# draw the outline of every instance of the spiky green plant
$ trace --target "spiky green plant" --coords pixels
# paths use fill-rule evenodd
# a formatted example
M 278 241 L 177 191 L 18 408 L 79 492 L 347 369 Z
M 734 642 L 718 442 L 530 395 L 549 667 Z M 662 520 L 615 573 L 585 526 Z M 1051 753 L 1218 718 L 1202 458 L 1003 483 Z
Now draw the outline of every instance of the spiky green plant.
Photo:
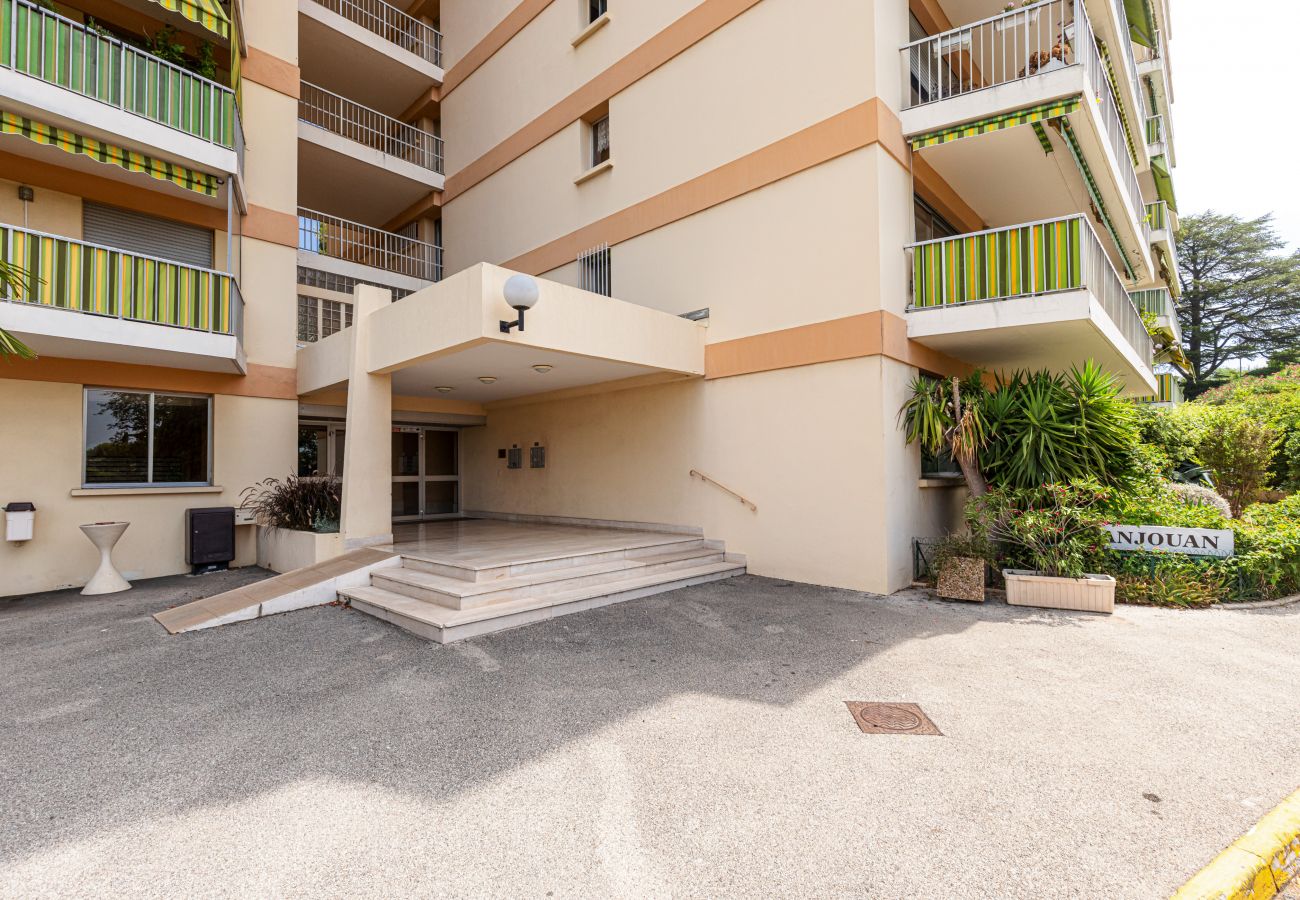
M 900 411 L 900 419 L 906 430 L 907 440 L 934 454 L 947 452 L 957 461 L 973 495 L 980 496 L 988 488 L 980 464 L 980 455 L 987 441 L 984 407 L 987 392 L 982 383 L 981 373 L 977 372 L 966 379 L 953 378 L 941 380 L 919 375 L 911 383 L 909 397 Z
M 5 260 L 0 260 L 0 297 L 21 297 L 27 283 L 31 278 L 28 272 L 20 266 Z M 0 329 L 0 359 L 11 360 L 15 358 L 25 360 L 32 360 L 36 358 L 36 353 L 15 337 L 3 329 Z
M 241 495 L 241 508 L 251 511 L 259 525 L 290 530 L 328 533 L 337 532 L 341 513 L 342 485 L 340 479 L 335 476 L 300 477 L 291 475 L 283 479 L 268 478 L 244 490 Z

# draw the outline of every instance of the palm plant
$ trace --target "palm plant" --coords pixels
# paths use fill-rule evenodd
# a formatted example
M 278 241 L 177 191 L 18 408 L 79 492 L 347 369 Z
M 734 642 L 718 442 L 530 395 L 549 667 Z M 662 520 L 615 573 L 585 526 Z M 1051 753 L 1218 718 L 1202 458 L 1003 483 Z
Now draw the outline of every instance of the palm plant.
M 980 462 L 980 455 L 988 440 L 984 408 L 988 394 L 982 382 L 981 373 L 977 371 L 966 379 L 939 380 L 924 376 L 914 378 L 910 387 L 910 396 L 900 411 L 900 418 L 906 430 L 908 443 L 916 443 L 932 454 L 949 453 L 961 469 L 972 495 L 979 496 L 987 492 L 987 483 Z
M 0 297 L 20 296 L 29 277 L 26 270 L 6 260 L 0 260 Z M 0 329 L 0 359 L 8 360 L 13 358 L 31 360 L 36 358 L 36 353 L 4 329 Z

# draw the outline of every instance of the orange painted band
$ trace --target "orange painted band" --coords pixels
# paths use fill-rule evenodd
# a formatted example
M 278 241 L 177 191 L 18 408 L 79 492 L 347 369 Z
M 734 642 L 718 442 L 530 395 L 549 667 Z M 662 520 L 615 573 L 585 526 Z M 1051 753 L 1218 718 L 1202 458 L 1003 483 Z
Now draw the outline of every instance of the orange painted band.
M 536 17 L 549 6 L 552 0 L 523 0 L 508 14 L 481 40 L 454 65 L 446 72 L 440 96 L 444 98 L 505 46 Z
M 839 157 L 878 143 L 901 165 L 907 168 L 908 152 L 898 119 L 877 97 L 743 157 L 503 263 L 504 267 L 536 276 L 572 262 L 584 249 L 603 243 L 613 245 L 647 233 Z
M 169 390 L 191 393 L 214 394 L 288 400 L 297 400 L 297 374 L 295 369 L 254 364 L 249 364 L 247 375 L 213 373 L 133 364 L 48 357 L 42 357 L 33 361 L 22 361 L 0 366 L 0 378 L 8 379 L 140 389 Z
M 299 67 L 282 59 L 260 50 L 250 47 L 241 67 L 241 77 L 297 100 L 301 92 L 301 77 Z
M 539 145 L 611 98 L 629 87 L 753 7 L 762 0 L 704 0 L 700 4 L 485 154 L 447 179 L 445 203 L 450 202 Z
M 705 379 L 715 379 L 879 355 L 940 375 L 964 375 L 970 372 L 969 366 L 908 339 L 905 320 L 889 312 L 877 311 L 707 345 L 705 349 Z
M 282 212 L 250 204 L 247 213 L 242 220 L 242 236 L 297 249 L 299 223 L 296 215 Z

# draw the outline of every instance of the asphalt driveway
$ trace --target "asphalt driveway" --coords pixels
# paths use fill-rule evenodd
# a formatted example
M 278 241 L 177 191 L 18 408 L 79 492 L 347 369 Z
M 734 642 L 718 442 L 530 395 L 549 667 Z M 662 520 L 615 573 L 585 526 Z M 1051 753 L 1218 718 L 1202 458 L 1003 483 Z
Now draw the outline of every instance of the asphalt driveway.
M 1113 617 L 879 597 L 749 577 L 701 586 L 441 648 L 348 609 L 323 608 L 171 638 L 149 616 L 163 607 L 260 577 L 246 571 L 201 579 L 167 578 L 110 598 L 82 598 L 69 591 L 0 604 L 0 896 L 455 896 L 1158 897 L 1167 895 L 1300 783 L 1300 609 L 1181 612 L 1124 607 Z M 853 723 L 844 700 L 918 702 L 945 736 L 866 736 Z

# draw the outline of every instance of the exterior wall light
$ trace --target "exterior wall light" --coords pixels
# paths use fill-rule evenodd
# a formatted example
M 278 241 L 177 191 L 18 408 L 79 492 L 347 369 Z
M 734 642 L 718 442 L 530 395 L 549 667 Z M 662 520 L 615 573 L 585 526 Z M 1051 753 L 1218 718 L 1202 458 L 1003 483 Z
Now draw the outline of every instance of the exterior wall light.
M 514 275 L 507 280 L 503 289 L 503 295 L 508 305 L 517 311 L 519 317 L 515 322 L 500 321 L 501 333 L 508 334 L 517 326 L 520 332 L 524 331 L 525 312 L 535 306 L 540 296 L 540 287 L 532 277 L 525 275 Z
M 498 379 L 493 376 L 482 376 L 477 379 L 483 384 L 486 385 L 491 385 L 496 383 Z
M 547 364 L 538 364 L 531 367 L 537 374 L 547 374 L 553 370 L 554 366 Z
M 454 389 L 449 386 L 439 386 L 434 389 L 438 392 L 444 394 L 450 393 Z

